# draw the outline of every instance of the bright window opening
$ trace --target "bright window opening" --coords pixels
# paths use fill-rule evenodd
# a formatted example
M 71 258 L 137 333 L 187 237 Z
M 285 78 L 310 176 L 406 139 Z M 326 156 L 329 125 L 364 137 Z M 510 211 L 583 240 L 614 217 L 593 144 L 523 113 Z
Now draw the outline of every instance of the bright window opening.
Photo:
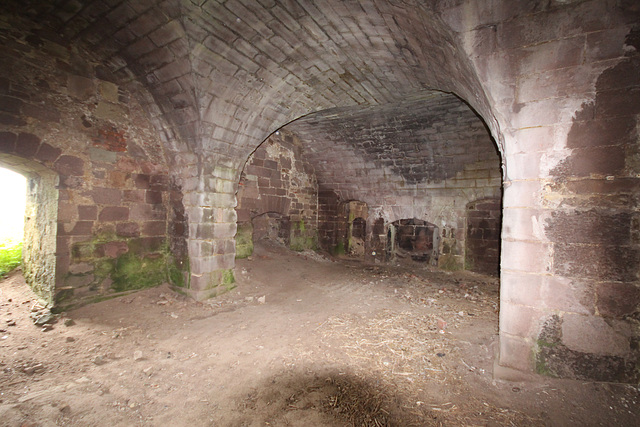
M 20 174 L 6 169 L 0 168 L 0 200 L 2 204 L 0 207 L 0 243 L 17 243 L 22 242 L 24 233 L 24 222 L 26 198 L 26 178 Z
M 18 173 L 6 169 L 0 168 L 0 277 L 17 267 L 21 263 L 22 253 L 22 243 L 24 235 L 24 223 L 26 199 L 26 178 Z

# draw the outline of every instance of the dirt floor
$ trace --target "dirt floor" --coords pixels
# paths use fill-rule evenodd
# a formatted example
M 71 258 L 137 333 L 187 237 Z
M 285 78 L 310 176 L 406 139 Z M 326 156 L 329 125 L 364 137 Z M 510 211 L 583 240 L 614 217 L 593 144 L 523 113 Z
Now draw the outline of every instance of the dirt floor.
M 640 396 L 637 386 L 560 380 L 540 377 L 521 383 L 498 381 L 492 375 L 497 336 L 499 285 L 497 279 L 466 273 L 445 273 L 422 266 L 368 266 L 351 260 L 331 261 L 311 252 L 295 253 L 274 247 L 257 249 L 251 259 L 236 262 L 237 288 L 219 298 L 201 303 L 183 297 L 164 286 L 88 306 L 59 316 L 53 325 L 37 326 L 32 318 L 47 320 L 18 271 L 0 283 L 0 425 L 15 426 L 404 426 L 603 425 L 630 426 L 640 424 Z

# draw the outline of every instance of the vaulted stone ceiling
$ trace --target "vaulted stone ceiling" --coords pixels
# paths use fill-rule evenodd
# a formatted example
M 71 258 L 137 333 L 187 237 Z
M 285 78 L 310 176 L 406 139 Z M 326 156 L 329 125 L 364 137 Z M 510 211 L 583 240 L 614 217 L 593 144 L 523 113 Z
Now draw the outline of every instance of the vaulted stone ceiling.
M 397 192 L 397 186 L 408 188 L 418 185 L 438 184 L 460 172 L 465 165 L 483 156 L 496 156 L 496 147 L 482 121 L 467 105 L 454 95 L 440 92 L 427 92 L 400 102 L 368 107 L 345 107 L 326 110 L 303 117 L 285 126 L 284 130 L 294 132 L 303 143 L 306 156 L 314 166 L 321 186 L 342 190 L 343 196 L 348 199 L 369 190 L 377 194 L 387 186 L 395 187 L 391 192 Z
M 8 0 L 1 7 L 40 26 L 21 29 L 27 32 L 26 42 L 38 43 L 50 39 L 63 46 L 75 45 L 97 61 L 106 64 L 105 72 L 118 83 L 141 83 L 152 97 L 139 90 L 139 96 L 172 150 L 215 155 L 212 161 L 225 161 L 237 166 L 269 134 L 290 121 L 312 112 L 339 107 L 385 105 L 433 89 L 456 93 L 468 101 L 491 123 L 491 114 L 479 84 L 451 31 L 441 20 L 432 3 L 415 0 L 395 1 L 363 1 L 321 0 L 317 1 L 267 0 L 52 0 L 18 1 Z M 20 25 L 18 19 L 4 25 Z

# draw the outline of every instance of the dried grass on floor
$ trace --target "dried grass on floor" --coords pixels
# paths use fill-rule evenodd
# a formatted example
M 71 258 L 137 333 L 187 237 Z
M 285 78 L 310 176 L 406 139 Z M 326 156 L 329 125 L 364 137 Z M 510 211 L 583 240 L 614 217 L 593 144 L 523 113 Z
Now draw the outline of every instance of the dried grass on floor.
M 331 317 L 319 329 L 325 342 L 337 342 L 358 375 L 365 379 L 373 377 L 383 379 L 378 386 L 371 389 L 371 396 L 364 396 L 346 387 L 330 398 L 342 403 L 341 409 L 353 426 L 384 426 L 401 425 L 394 422 L 393 409 L 386 394 L 375 390 L 391 390 L 407 399 L 399 405 L 405 425 L 411 425 L 412 420 L 418 420 L 415 425 L 543 425 L 540 419 L 515 411 L 497 407 L 484 401 L 482 396 L 467 397 L 463 405 L 453 402 L 421 402 L 415 394 L 416 389 L 426 389 L 438 385 L 446 388 L 454 395 L 460 393 L 466 385 L 458 370 L 466 366 L 454 341 L 448 338 L 448 333 L 439 328 L 442 320 L 435 314 L 418 315 L 414 312 L 383 310 L 374 317 L 363 317 L 355 315 Z
M 447 345 L 446 333 L 438 328 L 438 317 L 434 315 L 418 315 L 408 312 L 393 312 L 385 309 L 374 318 L 367 319 L 356 316 L 332 317 L 323 326 L 323 338 L 339 339 L 344 342 L 341 346 L 349 357 L 353 365 L 368 370 L 374 369 L 379 374 L 389 380 L 402 380 L 410 383 L 417 379 L 428 377 L 430 381 L 442 382 L 446 380 L 448 367 L 443 361 L 443 357 L 451 357 L 453 349 Z

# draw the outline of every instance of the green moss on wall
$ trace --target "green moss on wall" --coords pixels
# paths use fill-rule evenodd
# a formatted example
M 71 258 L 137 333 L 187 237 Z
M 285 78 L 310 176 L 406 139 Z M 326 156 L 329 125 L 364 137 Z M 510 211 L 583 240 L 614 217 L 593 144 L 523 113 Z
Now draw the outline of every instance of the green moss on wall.
M 463 268 L 462 262 L 456 256 L 452 254 L 447 254 L 449 255 L 444 255 L 440 256 L 439 260 L 439 267 L 443 269 L 443 270 L 454 271 L 462 270 Z
M 317 248 L 316 238 L 312 236 L 309 237 L 300 236 L 296 237 L 291 237 L 290 248 L 295 251 L 314 250 Z
M 232 269 L 226 269 L 228 270 L 223 270 L 222 275 L 221 286 L 225 287 L 227 291 L 228 290 L 234 289 L 236 287 L 234 274 Z
M 318 249 L 317 248 L 317 236 L 311 232 L 307 232 L 306 226 L 304 220 L 294 223 L 292 227 L 289 248 L 295 251 L 314 250 Z
M 331 252 L 333 256 L 337 256 L 344 255 L 346 252 L 345 247 L 343 242 L 340 242 L 332 248 Z
M 185 281 L 183 272 L 175 267 L 174 265 L 169 265 L 168 268 L 168 278 L 170 283 L 175 286 L 180 287 L 185 287 Z
M 222 270 L 219 270 L 212 273 L 210 281 L 204 291 L 211 291 L 206 294 L 205 299 L 212 298 L 227 292 L 235 288 L 236 287 L 235 282 L 236 282 L 234 274 L 232 269 L 226 269 Z
M 116 259 L 99 259 L 95 264 L 94 275 L 98 277 L 103 278 L 110 277 L 115 268 L 116 264 Z
M 544 351 L 544 348 L 554 347 L 556 344 L 545 342 L 542 340 L 538 340 L 538 349 L 535 354 L 535 370 L 537 374 L 555 378 L 558 377 L 557 373 L 550 367 L 546 359 L 546 351 Z
M 158 256 L 154 258 L 148 257 L 141 257 L 130 253 L 126 253 L 117 258 L 114 271 L 111 276 L 113 281 L 112 288 L 115 292 L 121 292 L 129 290 L 140 289 L 156 286 L 162 284 L 167 278 L 167 272 L 165 266 L 166 256 Z
M 253 240 L 253 227 L 251 223 L 243 223 L 238 225 L 236 237 L 236 258 L 246 258 L 252 254 L 254 249 Z

